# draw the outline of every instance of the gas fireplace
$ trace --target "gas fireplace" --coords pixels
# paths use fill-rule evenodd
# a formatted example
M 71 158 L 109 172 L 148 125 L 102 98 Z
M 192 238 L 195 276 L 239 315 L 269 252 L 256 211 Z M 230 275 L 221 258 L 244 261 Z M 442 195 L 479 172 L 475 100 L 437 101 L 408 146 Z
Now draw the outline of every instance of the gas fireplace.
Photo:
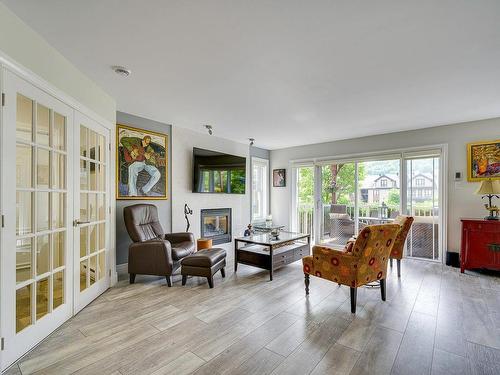
M 222 209 L 201 209 L 201 237 L 212 239 L 213 245 L 231 242 L 231 208 L 224 208 Z

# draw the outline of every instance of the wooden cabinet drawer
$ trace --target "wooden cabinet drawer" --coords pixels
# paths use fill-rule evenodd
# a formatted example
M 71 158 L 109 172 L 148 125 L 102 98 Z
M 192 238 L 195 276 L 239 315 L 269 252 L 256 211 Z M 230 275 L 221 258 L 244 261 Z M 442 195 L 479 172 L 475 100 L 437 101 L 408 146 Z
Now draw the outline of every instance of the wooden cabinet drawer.
M 294 252 L 292 251 L 276 255 L 273 258 L 273 267 L 275 267 L 288 264 L 293 262 L 294 260 Z
M 309 252 L 309 248 L 306 246 L 305 246 L 295 250 L 294 257 L 296 261 L 299 260 L 308 255 L 310 255 Z

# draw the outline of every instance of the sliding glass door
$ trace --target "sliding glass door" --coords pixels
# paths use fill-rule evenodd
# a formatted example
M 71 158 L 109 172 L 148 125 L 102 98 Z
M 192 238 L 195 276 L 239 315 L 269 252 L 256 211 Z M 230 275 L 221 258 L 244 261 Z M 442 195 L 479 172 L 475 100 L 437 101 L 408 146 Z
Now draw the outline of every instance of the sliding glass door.
M 415 216 L 415 221 L 408 238 L 406 256 L 431 260 L 440 260 L 443 239 L 441 233 L 442 220 L 441 163 L 441 149 L 423 152 L 404 152 L 345 160 L 307 164 L 293 168 L 295 178 L 292 188 L 294 196 L 292 214 L 292 230 L 313 234 L 313 242 L 337 248 L 343 248 L 348 240 L 368 225 L 390 223 L 400 214 Z
M 363 161 L 357 163 L 358 177 L 358 184 L 357 188 L 358 196 L 358 230 L 361 230 L 364 226 L 374 224 L 383 224 L 391 221 L 401 213 L 401 199 L 400 188 L 401 184 L 400 159 L 392 159 Z
M 311 164 L 306 166 L 299 166 L 293 169 L 292 185 L 292 189 L 294 197 L 291 227 L 293 231 L 310 234 L 314 240 L 314 236 L 315 196 L 314 188 L 315 190 L 315 168 Z
M 405 213 L 414 217 L 414 223 L 408 236 L 406 251 L 406 256 L 434 260 L 440 260 L 440 250 L 439 237 L 441 228 L 440 221 L 441 204 L 440 195 L 440 156 L 434 156 L 411 158 L 405 160 L 406 172 L 406 188 Z
M 320 166 L 321 176 L 321 202 L 319 216 L 321 225 L 319 237 L 319 242 L 326 243 L 336 246 L 341 246 L 346 243 L 348 239 L 356 233 L 355 229 L 356 177 L 356 163 L 334 163 Z

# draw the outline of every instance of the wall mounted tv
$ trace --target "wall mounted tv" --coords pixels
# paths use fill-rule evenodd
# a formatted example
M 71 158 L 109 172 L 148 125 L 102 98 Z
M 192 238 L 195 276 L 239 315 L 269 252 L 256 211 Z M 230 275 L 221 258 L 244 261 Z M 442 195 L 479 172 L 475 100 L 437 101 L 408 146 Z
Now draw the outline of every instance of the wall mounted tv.
M 200 193 L 216 193 L 239 194 L 245 194 L 246 182 L 246 158 L 198 148 L 193 148 L 193 192 Z

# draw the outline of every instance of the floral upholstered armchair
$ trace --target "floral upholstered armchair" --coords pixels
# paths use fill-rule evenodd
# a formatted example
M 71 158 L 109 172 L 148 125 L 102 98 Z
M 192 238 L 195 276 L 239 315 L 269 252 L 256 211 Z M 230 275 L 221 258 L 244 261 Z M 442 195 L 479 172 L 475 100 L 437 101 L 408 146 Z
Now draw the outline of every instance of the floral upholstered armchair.
M 401 229 L 397 236 L 390 255 L 390 265 L 392 268 L 392 260 L 395 259 L 397 260 L 397 271 L 398 277 L 401 277 L 401 260 L 403 257 L 404 250 L 404 246 L 407 236 L 412 225 L 414 220 L 413 216 L 398 215 L 392 223 L 400 225 Z M 345 251 L 350 252 L 352 251 L 354 244 L 356 240 L 356 237 L 351 237 L 348 241 L 345 247 Z
M 380 280 L 381 296 L 385 302 L 385 282 L 388 260 L 397 236 L 401 228 L 400 224 L 384 224 L 382 225 L 371 225 L 364 228 L 357 237 L 350 252 L 319 246 L 313 246 L 313 256 L 307 256 L 302 259 L 305 278 L 306 294 L 309 294 L 310 275 L 318 277 L 350 287 L 351 305 L 351 312 L 356 313 L 356 304 L 357 288 L 374 281 Z
M 393 247 L 391 252 L 390 259 L 390 264 L 392 268 L 392 260 L 396 258 L 397 264 L 397 271 L 398 277 L 401 277 L 401 260 L 403 257 L 404 250 L 404 246 L 407 236 L 412 225 L 414 220 L 415 219 L 411 216 L 400 215 L 395 218 L 394 223 L 401 225 L 401 229 L 397 236 Z

